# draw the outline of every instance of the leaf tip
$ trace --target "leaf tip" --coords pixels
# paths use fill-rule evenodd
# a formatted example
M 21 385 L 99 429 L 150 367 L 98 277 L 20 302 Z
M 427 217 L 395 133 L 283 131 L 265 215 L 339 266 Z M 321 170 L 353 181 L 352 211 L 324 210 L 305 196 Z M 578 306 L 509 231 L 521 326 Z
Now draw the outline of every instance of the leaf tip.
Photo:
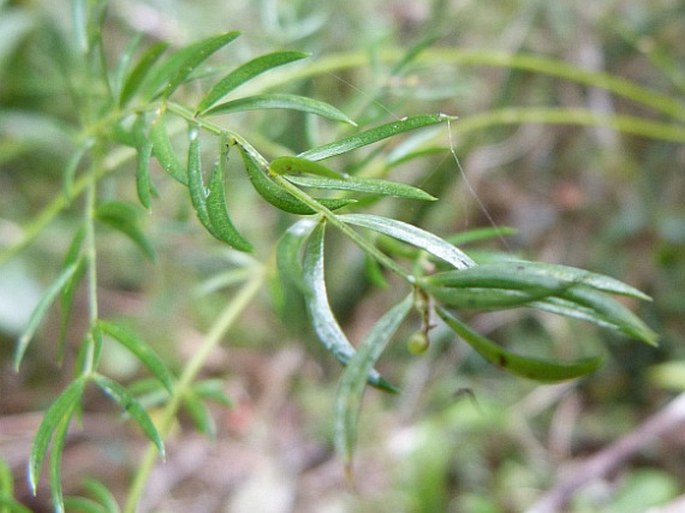
M 380 390 L 393 394 L 399 394 L 401 390 L 397 387 L 384 378 L 383 377 L 379 377 L 371 383 L 374 387 Z

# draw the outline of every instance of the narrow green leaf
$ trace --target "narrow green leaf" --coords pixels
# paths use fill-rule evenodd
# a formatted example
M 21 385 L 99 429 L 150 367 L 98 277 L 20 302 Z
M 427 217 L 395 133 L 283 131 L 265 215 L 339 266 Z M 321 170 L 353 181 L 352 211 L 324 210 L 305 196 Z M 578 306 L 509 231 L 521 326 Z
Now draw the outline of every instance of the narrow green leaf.
M 299 186 L 321 189 L 344 190 L 394 197 L 426 201 L 435 201 L 437 198 L 418 188 L 407 184 L 376 178 L 366 178 L 349 176 L 339 179 L 314 176 L 303 176 L 287 175 L 286 178 L 291 182 Z
M 103 511 L 106 513 L 120 513 L 120 508 L 112 492 L 102 483 L 94 479 L 87 479 L 84 484 L 84 489 L 100 503 L 103 507 Z
M 63 421 L 70 419 L 74 411 L 82 396 L 87 380 L 87 376 L 83 376 L 71 382 L 55 401 L 51 405 L 45 413 L 34 438 L 29 457 L 29 484 L 32 491 L 35 494 L 37 490 L 37 486 L 40 476 L 42 464 L 44 460 L 49 446 L 54 434 Z
M 355 122 L 338 109 L 327 103 L 307 97 L 303 96 L 288 94 L 265 94 L 246 97 L 222 103 L 211 108 L 204 113 L 206 115 L 213 115 L 254 110 L 271 109 L 281 109 L 294 110 L 313 114 L 336 121 L 348 123 L 353 126 L 357 126 Z
M 202 113 L 212 106 L 230 92 L 251 79 L 269 70 L 306 57 L 310 54 L 300 52 L 286 51 L 267 54 L 260 56 L 240 66 L 229 73 L 213 86 L 201 101 L 197 107 L 196 112 Z
M 210 437 L 215 437 L 217 432 L 216 424 L 212 416 L 210 411 L 204 402 L 191 390 L 183 396 L 183 405 L 198 430 L 206 435 Z
M 335 444 L 338 451 L 345 458 L 347 465 L 351 462 L 357 437 L 357 426 L 363 392 L 367 381 L 367 377 L 380 357 L 387 344 L 411 309 L 413 304 L 413 295 L 409 294 L 403 301 L 396 305 L 378 320 L 348 363 L 341 379 L 335 402 Z
M 62 485 L 61 466 L 62 456 L 71 419 L 71 414 L 60 419 L 55 429 L 49 463 L 49 480 L 52 503 L 55 513 L 64 513 L 65 511 Z
M 131 204 L 119 201 L 112 201 L 101 204 L 97 207 L 96 214 L 97 219 L 127 236 L 151 261 L 156 261 L 156 255 L 153 247 L 139 226 L 140 210 L 135 206 Z
M 61 364 L 64 358 L 67 333 L 74 304 L 75 295 L 87 269 L 86 260 L 79 260 L 77 263 L 77 270 L 66 283 L 61 292 L 60 297 L 60 311 L 61 315 L 59 336 L 57 344 L 57 361 Z
M 187 173 L 180 162 L 169 139 L 164 115 L 161 113 L 151 126 L 149 137 L 153 145 L 153 153 L 164 170 L 173 178 L 184 185 L 188 185 Z
M 76 271 L 65 284 L 61 291 L 60 298 L 60 310 L 61 314 L 60 325 L 60 330 L 58 342 L 57 358 L 59 362 L 63 362 L 66 342 L 66 336 L 72 311 L 75 293 L 87 267 L 84 260 L 81 257 L 81 250 L 85 234 L 85 227 L 82 225 L 75 234 L 64 258 L 62 266 L 65 268 L 73 264 L 78 266 Z
M 80 497 L 68 497 L 64 499 L 64 505 L 67 511 L 71 512 L 86 513 L 108 513 L 106 509 L 102 505 L 91 499 Z
M 462 288 L 472 287 L 529 291 L 536 289 L 547 289 L 551 295 L 558 295 L 566 289 L 576 285 L 583 285 L 604 292 L 625 295 L 641 299 L 650 299 L 645 294 L 613 278 L 566 266 L 516 260 L 482 264 L 465 270 L 441 272 L 430 276 L 425 279 L 427 284 L 447 287 Z
M 298 174 L 303 173 L 324 177 L 341 179 L 347 176 L 320 164 L 303 158 L 291 156 L 282 156 L 271 161 L 269 168 L 271 172 L 282 175 Z
M 325 225 L 320 223 L 313 231 L 305 250 L 303 266 L 303 275 L 307 307 L 314 330 L 325 348 L 330 353 L 343 365 L 347 365 L 355 353 L 355 350 L 340 327 L 331 309 L 328 299 L 324 274 L 324 239 Z M 387 391 L 395 391 L 395 388 L 380 376 L 377 371 L 370 369 L 367 378 L 370 384 Z
M 242 144 L 237 144 L 244 162 L 247 174 L 254 188 L 262 198 L 277 208 L 286 212 L 302 215 L 306 215 L 315 213 L 313 209 L 301 202 L 279 186 L 268 175 L 266 169 L 268 169 L 268 163 L 264 162 L 256 156 L 255 152 Z M 356 200 L 344 199 L 317 199 L 317 201 L 327 208 L 335 210 L 356 202 Z
M 150 159 L 152 155 L 153 143 L 151 139 L 146 139 L 142 145 L 138 149 L 137 155 L 136 176 L 136 189 L 138 198 L 142 206 L 148 210 L 151 206 L 151 200 L 152 188 L 150 174 Z
M 171 394 L 175 383 L 172 375 L 156 352 L 144 341 L 137 336 L 131 331 L 123 326 L 99 320 L 96 326 L 103 333 L 111 337 L 132 353 L 139 361 L 144 364 Z
M 89 138 L 78 147 L 72 155 L 66 165 L 63 175 L 63 188 L 66 198 L 71 199 L 72 197 L 73 185 L 77 170 L 79 165 L 83 159 L 83 158 L 92 147 L 95 141 L 93 138 Z
M 48 309 L 56 297 L 78 270 L 78 265 L 76 262 L 64 268 L 64 269 L 47 289 L 33 311 L 29 319 L 28 325 L 18 340 L 15 352 L 14 361 L 15 370 L 18 370 L 26 350 Z
M 198 218 L 204 227 L 213 234 L 213 227 L 209 219 L 206 202 L 207 192 L 205 188 L 202 173 L 200 146 L 197 128 L 194 127 L 189 130 L 189 137 L 188 160 L 187 168 L 188 172 L 188 187 L 192 205 Z
M 424 282 L 423 287 L 430 295 L 443 304 L 458 309 L 478 309 L 482 310 L 511 308 L 515 307 L 526 306 L 534 301 L 549 297 L 556 291 L 541 287 L 531 287 L 524 290 L 515 290 L 503 288 L 481 287 L 452 287 L 433 285 L 428 282 Z
M 168 47 L 168 43 L 164 42 L 158 42 L 148 48 L 143 54 L 135 66 L 125 80 L 119 97 L 119 105 L 122 106 L 126 105 L 139 89 L 149 71 Z
M 437 236 L 417 227 L 394 219 L 368 214 L 345 214 L 337 217 L 342 221 L 346 223 L 370 229 L 416 246 L 446 261 L 458 269 L 465 269 L 476 265 L 474 261 L 459 249 Z
M 606 327 L 642 341 L 653 346 L 657 345 L 658 335 L 634 314 L 619 302 L 603 293 L 584 285 L 577 285 L 563 291 L 558 297 L 550 297 L 531 303 L 530 306 L 561 315 L 585 320 L 601 326 Z
M 124 51 L 119 58 L 113 77 L 112 84 L 112 88 L 118 101 L 120 101 L 123 87 L 126 75 L 130 68 L 134 53 L 138 50 L 143 39 L 143 33 L 139 32 L 131 38 Z
M 585 270 L 563 265 L 538 262 L 515 261 L 512 265 L 522 272 L 555 278 L 567 283 L 580 284 L 605 292 L 632 297 L 643 300 L 651 301 L 650 297 L 637 289 L 618 280 L 605 275 L 595 273 Z
M 224 390 L 224 380 L 220 379 L 206 379 L 204 380 L 198 381 L 193 384 L 192 389 L 195 394 L 204 399 L 213 401 L 225 407 L 233 407 L 233 402 Z
M 306 290 L 303 276 L 302 259 L 302 248 L 314 229 L 319 223 L 315 220 L 310 218 L 306 218 L 298 221 L 289 227 L 279 241 L 276 254 L 279 273 L 282 279 L 293 284 L 302 292 Z
M 155 445 L 162 458 L 165 458 L 165 451 L 164 444 L 158 431 L 154 424 L 145 410 L 136 398 L 129 393 L 127 389 L 115 381 L 105 376 L 96 373 L 92 375 L 93 381 L 127 413 L 141 428 L 147 436 Z
M 557 382 L 577 378 L 594 372 L 602 363 L 602 357 L 588 357 L 571 362 L 561 363 L 534 358 L 525 357 L 509 352 L 490 340 L 477 333 L 439 306 L 436 310 L 443 321 L 458 335 L 486 360 L 490 363 L 506 370 L 513 374 L 543 382 Z
M 435 114 L 433 115 L 422 115 L 405 118 L 363 131 L 338 141 L 310 149 L 298 155 L 299 157 L 313 161 L 318 161 L 330 158 L 405 132 L 455 119 L 454 117 L 443 114 Z
M 148 74 L 142 88 L 143 96 L 153 98 L 162 93 L 166 99 L 184 82 L 196 67 L 221 48 L 228 44 L 239 36 L 240 32 L 228 32 L 207 38 L 177 50 L 158 65 Z
M 214 166 L 210 179 L 209 186 L 209 192 L 207 198 L 207 210 L 210 224 L 213 228 L 213 234 L 220 240 L 228 244 L 235 249 L 246 252 L 250 252 L 254 251 L 252 244 L 243 237 L 234 226 L 228 214 L 225 196 L 224 181 L 224 175 L 225 155 L 222 155 Z

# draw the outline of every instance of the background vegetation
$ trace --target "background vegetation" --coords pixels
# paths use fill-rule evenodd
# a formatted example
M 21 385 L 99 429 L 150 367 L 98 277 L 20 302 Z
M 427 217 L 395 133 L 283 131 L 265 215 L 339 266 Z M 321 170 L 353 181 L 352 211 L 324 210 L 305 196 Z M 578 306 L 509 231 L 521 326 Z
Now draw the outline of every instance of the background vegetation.
M 537 1 L 299 1 L 111 2 L 104 34 L 113 64 L 136 32 L 182 45 L 227 29 L 244 34 L 211 64 L 235 66 L 263 53 L 286 49 L 311 52 L 310 63 L 277 70 L 255 85 L 327 100 L 362 125 L 427 112 L 456 114 L 459 120 L 397 140 L 382 158 L 399 161 L 417 147 L 427 155 L 393 169 L 393 177 L 417 184 L 441 200 L 426 206 L 400 201 L 379 204 L 376 211 L 446 235 L 481 227 L 512 227 L 517 233 L 463 245 L 470 251 L 497 251 L 594 270 L 625 281 L 653 297 L 653 303 L 628 303 L 660 336 L 658 349 L 585 324 L 517 310 L 474 316 L 472 325 L 513 350 L 565 358 L 605 351 L 605 363 L 597 373 L 577 382 L 543 386 L 493 369 L 447 333 L 434 333 L 429 351 L 418 357 L 399 342 L 389 348 L 379 368 L 404 390 L 396 397 L 373 392 L 366 394 L 352 479 L 347 481 L 341 461 L 333 455 L 332 401 L 341 370 L 316 344 L 301 304 L 275 286 L 263 292 L 211 358 L 202 376 L 217 381 L 234 406 L 212 405 L 216 438 L 197 434 L 189 417 L 181 417 L 167 445 L 168 460 L 154 470 L 141 509 L 145 511 L 306 511 L 513 512 L 537 506 L 548 490 L 621 438 L 640 431 L 685 385 L 682 341 L 685 330 L 685 114 L 685 4 L 675 1 L 551 2 Z M 231 282 L 251 269 L 250 257 L 229 251 L 206 234 L 196 220 L 184 190 L 168 179 L 155 181 L 161 200 L 140 221 L 157 257 L 154 264 L 115 229 L 98 236 L 99 309 L 103 318 L 124 319 L 152 345 L 172 369 L 182 368 L 232 293 Z M 1 2 L 0 10 L 0 249 L 15 248 L 39 223 L 38 217 L 63 188 L 63 174 L 74 149 L 66 127 L 75 119 L 63 79 L 63 53 L 57 33 L 71 31 L 68 2 Z M 49 511 L 49 494 L 42 486 L 33 498 L 23 478 L 32 438 L 43 411 L 72 378 L 73 355 L 57 366 L 60 312 L 49 315 L 17 374 L 11 365 L 15 342 L 38 298 L 60 268 L 82 207 L 67 207 L 18 254 L 3 259 L 0 269 L 0 453 L 16 476 L 15 495 L 36 511 Z M 639 447 L 578 490 L 558 512 L 638 512 L 671 504 L 685 492 L 684 431 L 675 420 L 662 421 L 664 436 L 639 438 Z M 66 495 L 98 496 L 98 486 L 83 479 L 98 478 L 122 501 L 146 443 L 132 423 L 111 421 L 119 412 L 95 390 L 86 395 L 82 425 L 74 427 L 64 451 L 63 480 Z M 355 342 L 399 298 L 374 284 L 359 253 L 343 241 L 333 240 L 338 258 L 327 275 L 336 313 Z M 240 132 L 274 155 L 297 152 L 338 137 L 343 129 L 295 114 L 258 112 L 240 116 Z M 248 182 L 231 169 L 229 179 L 234 220 L 262 253 L 269 250 L 290 219 L 256 200 Z M 131 354 L 108 345 L 101 364 L 107 375 L 126 384 L 145 374 Z M 131 166 L 116 171 L 131 178 L 104 182 L 105 192 L 137 201 Z M 86 291 L 76 293 L 71 329 L 77 338 L 87 324 Z M 515 55 L 547 57 L 607 76 L 605 81 L 594 78 Z M 624 78 L 647 89 L 632 93 L 611 80 Z M 202 80 L 187 87 L 183 94 L 198 96 Z M 463 171 L 448 150 L 452 145 Z

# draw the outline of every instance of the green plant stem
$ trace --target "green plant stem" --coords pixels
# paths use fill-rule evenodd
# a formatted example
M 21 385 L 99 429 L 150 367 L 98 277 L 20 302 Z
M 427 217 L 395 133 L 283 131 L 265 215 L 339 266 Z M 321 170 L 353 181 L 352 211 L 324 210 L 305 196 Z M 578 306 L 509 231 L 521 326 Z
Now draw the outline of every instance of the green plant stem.
M 262 268 L 254 271 L 252 278 L 239 290 L 214 323 L 205 337 L 200 347 L 184 368 L 182 373 L 167 404 L 162 413 L 158 426 L 158 431 L 163 439 L 167 437 L 173 425 L 184 396 L 191 386 L 195 378 L 212 352 L 243 311 L 256 295 L 264 283 L 266 276 L 266 269 Z M 158 452 L 154 444 L 150 444 L 143 457 L 131 486 L 123 513 L 135 513 L 138 504 L 158 456 Z
M 84 192 L 93 180 L 98 180 L 121 166 L 135 156 L 135 149 L 127 147 L 123 147 L 110 153 L 108 157 L 104 159 L 101 164 L 94 172 L 83 176 L 76 180 L 72 186 L 70 196 L 66 195 L 63 191 L 44 208 L 23 231 L 19 239 L 9 246 L 0 251 L 0 266 L 13 258 L 32 242 L 59 213 L 70 205 L 71 200 L 77 197 Z
M 434 66 L 459 65 L 485 66 L 517 69 L 558 78 L 590 87 L 600 88 L 644 105 L 678 120 L 685 121 L 685 104 L 673 97 L 661 93 L 609 73 L 591 71 L 551 58 L 527 54 L 512 54 L 495 51 L 462 49 L 453 47 L 426 48 L 415 60 L 421 64 Z M 248 94 L 255 90 L 262 90 L 304 79 L 352 68 L 367 66 L 371 58 L 367 52 L 360 51 L 328 55 L 312 62 L 280 69 L 253 81 L 245 89 Z M 373 55 L 377 59 L 386 63 L 396 62 L 403 58 L 407 49 L 399 48 L 387 48 Z

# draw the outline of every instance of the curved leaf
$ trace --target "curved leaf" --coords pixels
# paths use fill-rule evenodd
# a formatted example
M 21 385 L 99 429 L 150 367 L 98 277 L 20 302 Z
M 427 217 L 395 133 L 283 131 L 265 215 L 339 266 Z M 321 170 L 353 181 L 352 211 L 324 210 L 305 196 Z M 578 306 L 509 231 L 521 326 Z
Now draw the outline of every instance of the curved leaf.
M 260 56 L 240 66 L 229 73 L 213 86 L 201 101 L 197 107 L 196 112 L 202 113 L 211 107 L 218 101 L 232 91 L 244 83 L 257 76 L 269 70 L 282 65 L 305 58 L 310 55 L 302 52 L 285 51 L 267 54 Z
M 268 202 L 277 208 L 286 212 L 303 215 L 312 214 L 316 213 L 313 209 L 306 205 L 283 189 L 270 178 L 265 171 L 259 160 L 250 149 L 241 144 L 237 144 L 245 165 L 248 176 L 255 190 Z M 348 199 L 316 199 L 322 205 L 332 210 L 338 209 L 356 202 L 356 200 Z M 263 166 L 268 166 L 265 162 Z
M 29 483 L 32 491 L 35 495 L 40 475 L 42 464 L 53 436 L 63 421 L 70 419 L 83 394 L 87 380 L 87 376 L 81 376 L 70 383 L 67 387 L 51 405 L 45 413 L 34 438 L 29 458 L 28 473 Z
M 149 137 L 153 145 L 152 152 L 164 170 L 173 178 L 184 185 L 188 185 L 188 179 L 186 169 L 184 169 L 177 156 L 169 138 L 166 127 L 165 116 L 161 113 L 153 123 L 150 129 Z
M 477 333 L 443 309 L 438 307 L 436 311 L 443 321 L 458 335 L 486 360 L 490 363 L 506 370 L 513 374 L 543 382 L 554 382 L 574 379 L 594 372 L 602 363 L 602 357 L 589 357 L 566 363 L 561 363 L 534 358 L 524 357 L 507 351 L 495 343 Z
M 217 431 L 216 424 L 207 405 L 201 399 L 193 390 L 188 390 L 183 398 L 183 405 L 198 430 L 209 437 L 215 437 Z
M 115 381 L 105 376 L 96 373 L 92 375 L 92 380 L 128 414 L 141 428 L 147 436 L 155 445 L 162 458 L 165 458 L 165 451 L 164 444 L 160 435 L 149 416 L 141 404 L 134 396 L 129 393 L 127 389 Z
M 428 283 L 422 283 L 424 289 L 434 298 L 445 305 L 458 309 L 497 309 L 510 308 L 530 305 L 534 301 L 549 297 L 555 291 L 542 287 L 532 287 L 521 290 L 515 290 L 503 288 L 481 287 L 470 287 L 466 288 L 439 286 L 432 285 Z
M 83 485 L 85 490 L 91 494 L 103 507 L 106 513 L 119 513 L 120 509 L 114 496 L 110 490 L 102 483 L 94 479 L 87 479 Z
M 91 513 L 108 513 L 106 509 L 100 504 L 94 500 L 82 497 L 68 497 L 64 499 L 64 505 L 68 512 Z
M 119 201 L 111 201 L 97 206 L 96 215 L 97 219 L 122 233 L 128 237 L 151 261 L 155 261 L 156 255 L 152 245 L 139 226 L 140 209 L 131 204 Z
M 174 380 L 172 375 L 156 352 L 145 342 L 128 329 L 122 326 L 104 321 L 99 320 L 96 326 L 103 333 L 109 336 L 118 342 L 135 356 L 144 365 L 149 369 L 152 373 L 164 386 L 169 392 L 173 392 Z
M 14 357 L 14 367 L 18 370 L 26 350 L 39 326 L 48 309 L 61 290 L 66 286 L 77 271 L 80 264 L 76 261 L 63 269 L 62 271 L 45 292 L 31 314 L 28 324 L 22 335 L 18 339 Z
M 402 133 L 408 131 L 448 121 L 456 118 L 443 114 L 436 114 L 432 115 L 422 115 L 405 118 L 382 125 L 368 130 L 363 131 L 338 141 L 310 149 L 298 155 L 299 157 L 313 161 L 318 161 L 333 157 Z
M 205 115 L 210 115 L 223 114 L 253 110 L 270 109 L 283 109 L 294 110 L 313 114 L 336 121 L 344 122 L 353 126 L 357 126 L 355 122 L 338 109 L 327 103 L 307 97 L 303 96 L 288 94 L 266 94 L 246 97 L 222 103 L 215 106 L 204 112 Z
M 387 344 L 411 309 L 413 304 L 413 295 L 409 294 L 403 301 L 396 305 L 378 320 L 358 348 L 356 353 L 348 363 L 341 379 L 335 402 L 335 444 L 338 452 L 344 456 L 348 465 L 351 461 L 357 436 L 357 426 L 362 397 L 368 376 Z
M 176 90 L 179 85 L 183 83 L 198 66 L 214 53 L 239 37 L 240 32 L 234 31 L 214 36 L 192 45 L 180 51 L 179 54 L 185 55 L 175 73 L 171 76 L 164 90 L 163 96 L 167 98 Z
M 224 183 L 224 168 L 225 156 L 222 155 L 214 166 L 210 179 L 209 188 L 209 192 L 207 198 L 207 210 L 210 223 L 213 229 L 213 234 L 220 240 L 228 244 L 235 249 L 246 252 L 252 252 L 254 249 L 251 243 L 244 238 L 238 231 L 233 224 L 228 214 L 225 196 Z
M 416 246 L 446 261 L 458 269 L 465 269 L 476 265 L 474 261 L 459 249 L 437 236 L 418 227 L 394 219 L 368 214 L 345 214 L 338 216 L 338 219 L 346 223 L 370 229 Z
M 188 176 L 188 187 L 192 206 L 195 211 L 197 216 L 201 223 L 212 235 L 216 236 L 214 232 L 214 228 L 209 218 L 206 199 L 207 195 L 202 175 L 200 146 L 197 128 L 193 127 L 189 132 L 188 165 L 187 164 Z
M 273 159 L 269 165 L 270 171 L 277 174 L 286 175 L 297 173 L 303 173 L 332 178 L 344 178 L 345 175 L 320 164 L 303 158 L 291 156 L 283 156 Z
M 578 285 L 567 289 L 557 297 L 550 297 L 531 303 L 530 306 L 546 311 L 573 318 L 582 319 L 604 327 L 609 328 L 654 346 L 657 345 L 658 335 L 634 314 L 619 302 L 603 293 L 582 285 Z
M 151 202 L 152 188 L 150 176 L 150 159 L 152 155 L 153 144 L 151 139 L 146 139 L 138 149 L 137 155 L 136 176 L 136 188 L 138 199 L 143 207 L 150 210 Z
M 61 466 L 62 456 L 71 419 L 71 415 L 61 418 L 55 429 L 49 463 L 49 477 L 50 489 L 53 507 L 56 513 L 64 513 L 65 510 L 62 485 Z
M 407 184 L 382 179 L 347 176 L 343 178 L 328 178 L 317 176 L 303 176 L 287 175 L 286 178 L 291 182 L 299 186 L 321 189 L 344 190 L 417 200 L 428 201 L 435 201 L 437 198 L 418 188 Z
M 173 53 L 148 73 L 147 78 L 142 86 L 143 94 L 150 99 L 162 94 L 167 99 L 180 84 L 184 82 L 196 67 L 214 53 L 237 38 L 241 34 L 234 31 L 212 36 L 182 48 Z
M 314 230 L 305 249 L 303 268 L 303 276 L 305 287 L 306 303 L 313 327 L 319 339 L 326 349 L 330 353 L 343 365 L 347 365 L 354 355 L 356 351 L 340 327 L 331 309 L 328 299 L 324 274 L 324 224 L 318 224 Z M 370 384 L 387 391 L 395 391 L 395 388 L 379 375 L 377 371 L 370 369 L 367 378 Z
M 306 289 L 303 276 L 302 257 L 302 249 L 305 243 L 319 222 L 315 219 L 305 218 L 291 225 L 281 238 L 278 244 L 276 253 L 278 270 L 282 278 L 294 284 L 303 293 Z
M 124 106 L 135 94 L 139 89 L 149 71 L 168 47 L 168 43 L 164 42 L 157 42 L 146 50 L 130 73 L 126 78 L 122 87 L 119 99 L 119 105 Z

